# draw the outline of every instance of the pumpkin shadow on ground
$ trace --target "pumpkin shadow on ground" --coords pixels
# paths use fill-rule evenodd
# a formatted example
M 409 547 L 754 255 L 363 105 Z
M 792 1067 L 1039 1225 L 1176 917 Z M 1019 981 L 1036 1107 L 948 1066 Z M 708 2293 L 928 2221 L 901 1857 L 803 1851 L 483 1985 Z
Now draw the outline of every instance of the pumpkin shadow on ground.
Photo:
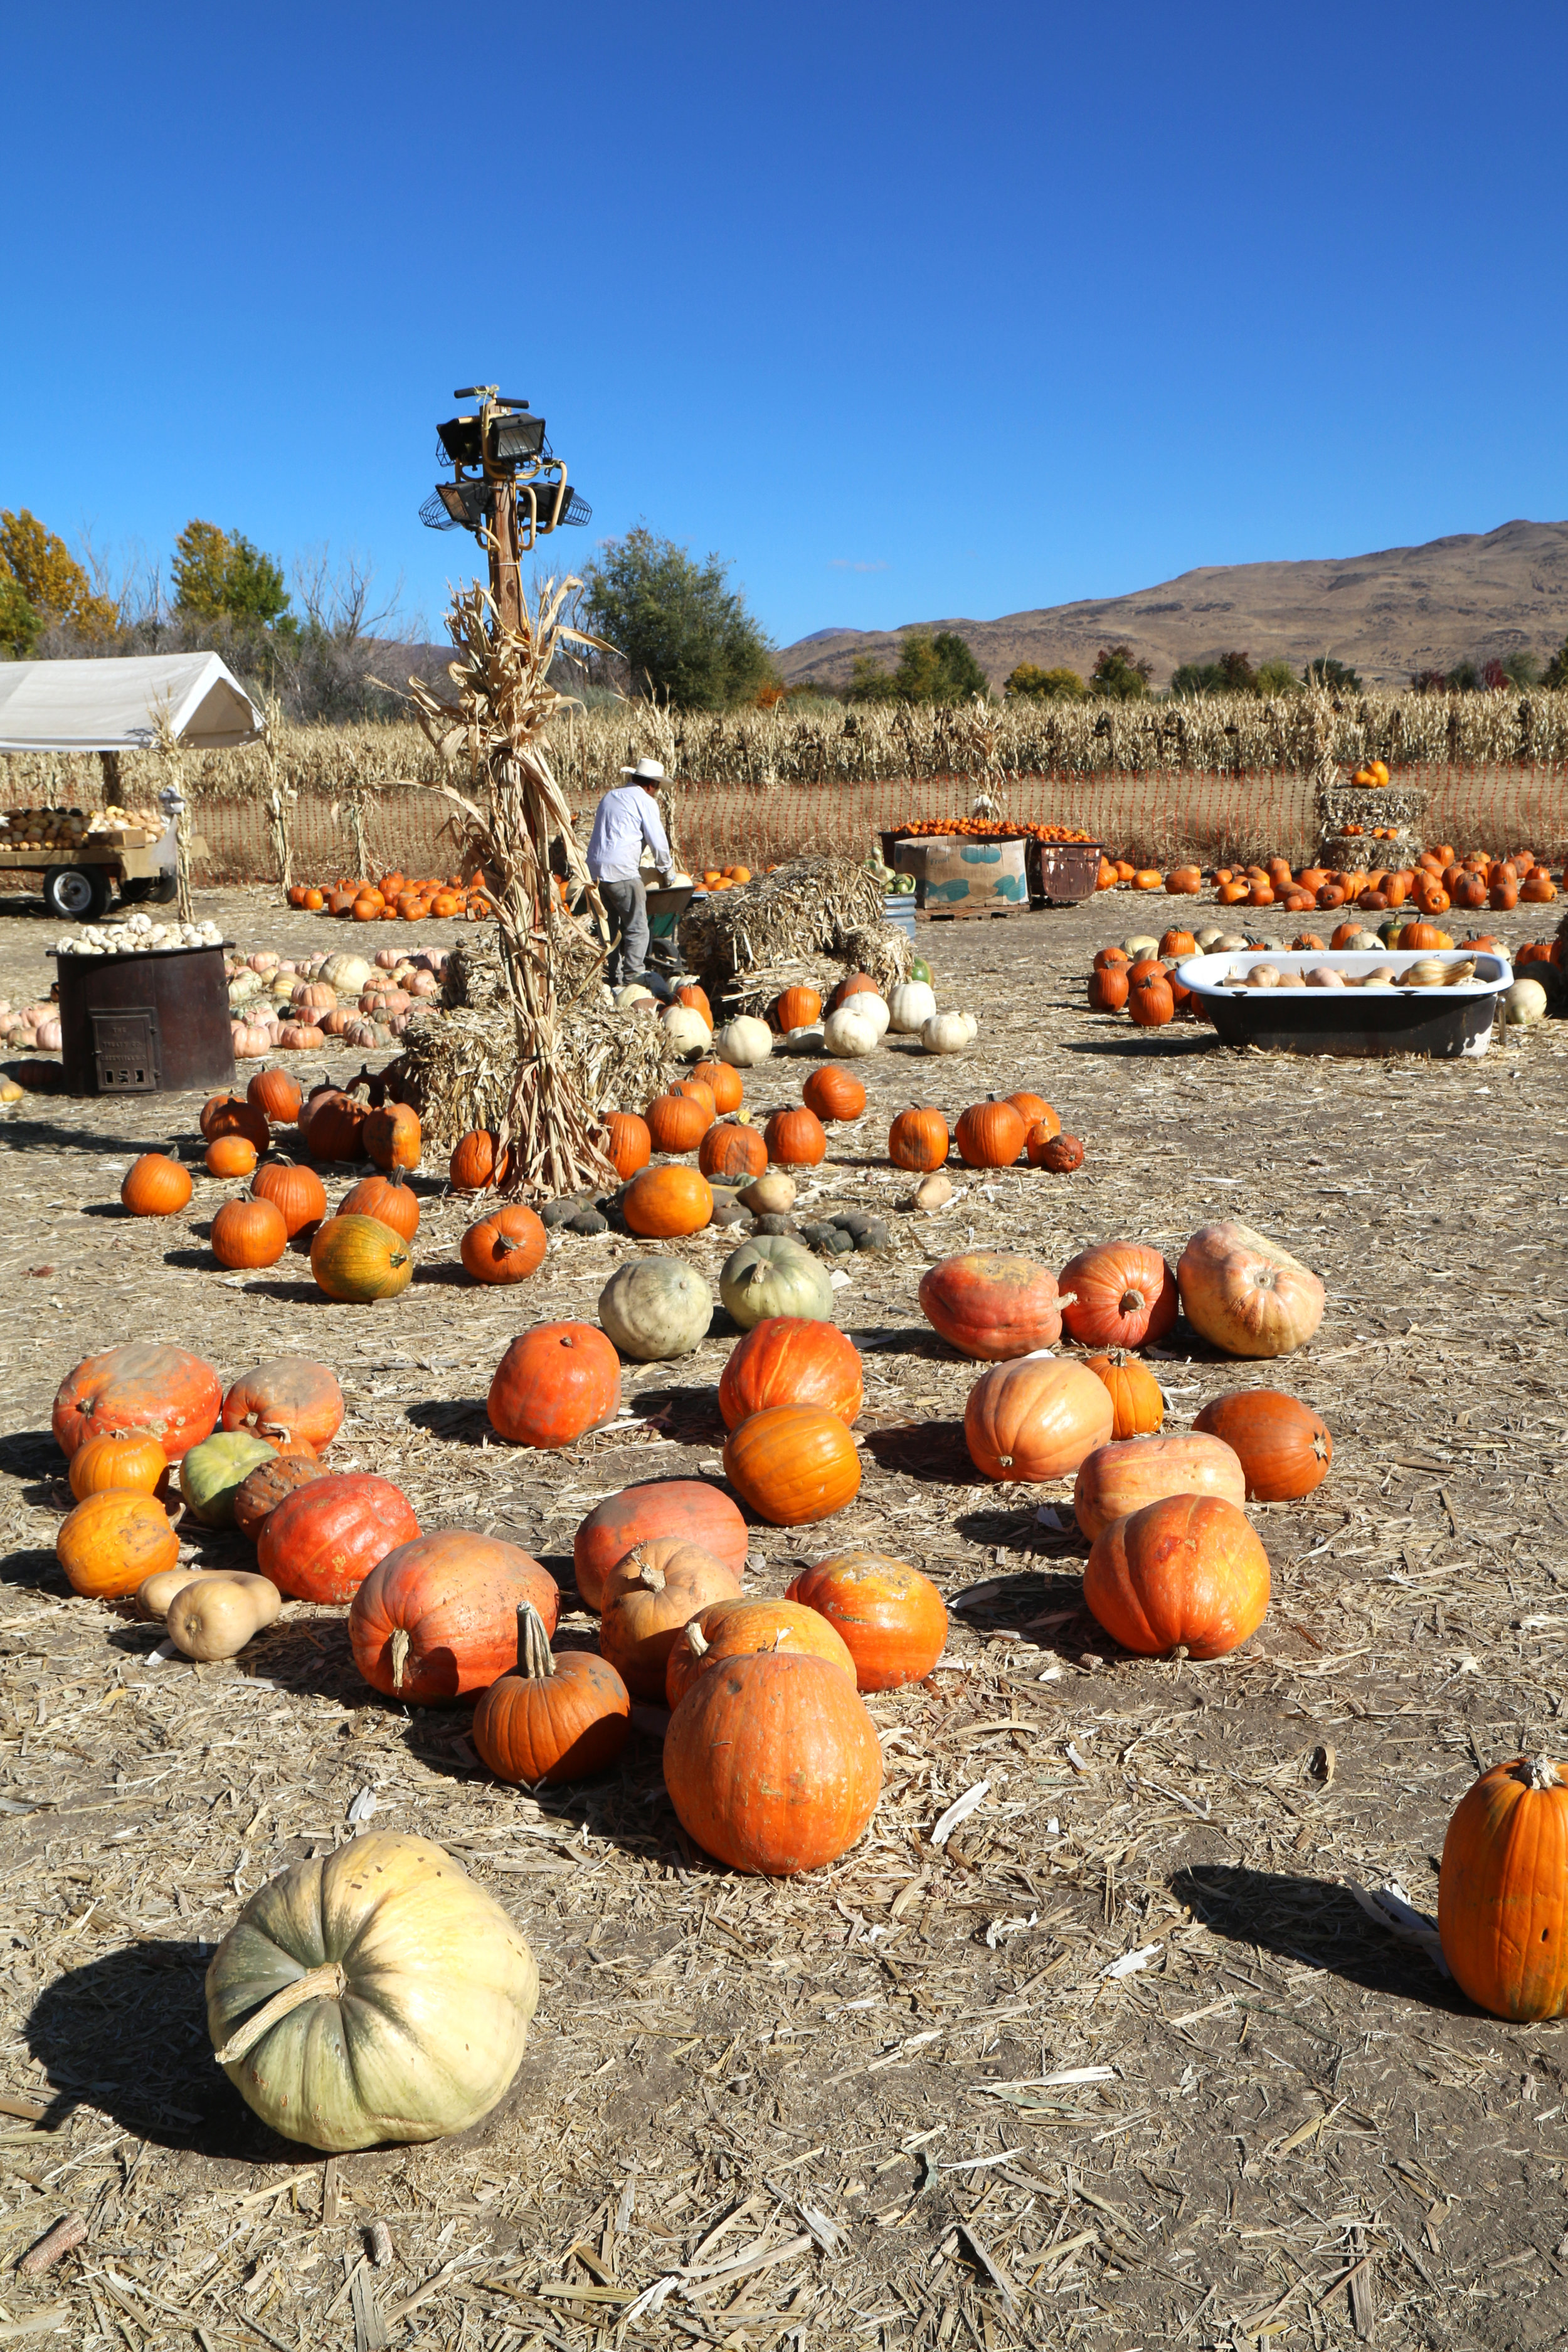
M 70 1598 L 71 1590 L 53 1549 L 27 1548 L 11 1553 L 0 1559 L 0 1585 L 20 1590 L 47 1593 L 55 1598 Z
M 321 1305 L 336 1306 L 342 1302 L 328 1301 L 315 1283 L 274 1278 L 258 1281 L 247 1281 L 244 1286 L 248 1296 L 272 1298 L 281 1304 L 295 1306 Z M 217 1263 L 209 1253 L 205 1253 L 197 1262 L 211 1270 Z
M 717 1385 L 700 1388 L 646 1388 L 626 1399 L 626 1410 L 643 1425 L 658 1428 L 668 1442 L 679 1444 L 724 1446 L 729 1433 L 719 1406 Z
M 489 1421 L 486 1399 L 480 1398 L 449 1400 L 420 1400 L 407 1406 L 404 1417 L 408 1423 L 447 1442 L 468 1445 L 478 1449 L 489 1443 L 493 1448 L 497 1435 Z
M 968 1452 L 963 1421 L 939 1419 L 870 1429 L 866 1433 L 865 1448 L 883 1471 L 923 1484 L 970 1486 L 981 1477 Z
M 930 1326 L 923 1324 L 915 1327 L 877 1328 L 861 1330 L 850 1329 L 847 1334 L 862 1353 L 896 1353 L 935 1362 L 972 1365 L 977 1375 L 984 1367 L 941 1338 Z
M 472 1277 L 458 1261 L 431 1263 L 427 1262 L 416 1263 L 410 1287 L 457 1287 L 470 1291 L 477 1286 Z
M 223 1270 L 210 1248 L 175 1248 L 165 1253 L 163 1262 L 168 1268 L 186 1270 Z
M 1170 1037 L 1163 1028 L 1130 1036 L 1125 1034 L 1063 1041 L 1059 1050 L 1071 1054 L 1105 1055 L 1113 1058 L 1143 1059 L 1168 1054 L 1173 1046 L 1184 1055 L 1223 1053 L 1227 1050 L 1215 1033 Z
M 58 1504 L 68 1508 L 72 1500 L 67 1482 L 68 1463 L 50 1430 L 20 1431 L 0 1437 L 0 1474 L 33 1482 L 24 1492 L 23 1499 L 36 1505 Z
M 1480 2014 L 1450 1979 L 1444 1978 L 1418 1949 L 1379 1929 L 1364 1914 L 1348 1889 L 1332 1882 L 1219 1863 L 1204 1863 L 1182 1868 L 1172 1876 L 1172 1894 L 1213 1932 L 1244 1947 L 1258 1946 L 1328 1972 L 1373 1992 L 1394 1996 L 1452 2016 L 1474 2018 Z M 1307 2028 L 1317 2023 L 1309 2007 L 1296 2021 Z
M 19 1119 L 13 1116 L 0 1129 L 0 1149 L 64 1150 L 127 1161 L 149 1151 L 168 1150 L 171 1139 L 168 1131 L 144 1141 L 95 1133 L 40 1118 Z

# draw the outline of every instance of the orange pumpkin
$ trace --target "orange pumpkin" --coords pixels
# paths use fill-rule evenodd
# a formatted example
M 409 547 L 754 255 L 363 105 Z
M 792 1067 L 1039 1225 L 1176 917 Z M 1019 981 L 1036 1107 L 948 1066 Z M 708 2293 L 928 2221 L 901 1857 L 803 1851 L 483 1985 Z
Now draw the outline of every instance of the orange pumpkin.
M 675 1082 L 668 1090 L 671 1094 L 686 1097 L 699 1104 L 704 1110 L 710 1122 L 717 1115 L 716 1100 L 711 1089 L 704 1082 L 694 1077 L 686 1077 Z
M 1176 1270 L 1182 1305 L 1189 1322 L 1205 1337 L 1232 1355 L 1267 1359 L 1292 1351 L 1310 1339 L 1321 1319 L 1326 1296 L 1321 1281 L 1292 1255 L 1244 1224 L 1226 1221 L 1204 1227 L 1189 1240 Z
M 740 1108 L 743 1098 L 743 1079 L 738 1068 L 718 1060 L 701 1060 L 693 1066 L 692 1076 L 708 1086 L 713 1097 L 717 1116 L 729 1116 Z
M 714 1601 L 697 1612 L 677 1634 L 667 1661 L 664 1696 L 672 1710 L 696 1678 L 740 1656 L 763 1652 L 821 1656 L 855 1682 L 857 1665 L 843 1638 L 826 1615 L 792 1599 L 730 1597 Z
M 1242 1464 L 1247 1498 L 1268 1502 L 1300 1499 L 1316 1489 L 1327 1475 L 1332 1457 L 1332 1439 L 1321 1417 L 1298 1400 L 1270 1388 L 1232 1391 L 1207 1402 L 1194 1418 L 1194 1430 L 1212 1434 L 1232 1447 Z
M 287 1224 L 280 1211 L 268 1200 L 239 1197 L 225 1202 L 213 1220 L 209 1236 L 210 1246 L 219 1264 L 229 1269 L 260 1268 L 274 1264 L 280 1258 L 289 1241 Z
M 601 1652 L 621 1675 L 634 1698 L 663 1700 L 668 1658 L 679 1631 L 709 1603 L 738 1595 L 738 1577 L 698 1546 L 676 1543 L 639 1546 L 616 1568 L 605 1591 L 600 1633 Z
M 526 1601 L 517 1610 L 516 1665 L 486 1688 L 476 1707 L 471 1728 L 472 1744 L 495 1777 L 512 1783 L 558 1785 L 590 1776 L 616 1760 L 630 1732 L 630 1695 L 610 1662 L 590 1652 L 574 1649 L 553 1654 L 543 1620 Z
M 804 1106 L 775 1110 L 765 1124 L 764 1139 L 768 1159 L 776 1165 L 787 1167 L 819 1165 L 826 1154 L 826 1137 L 822 1123 L 813 1110 Z
M 620 1360 L 609 1339 L 595 1327 L 574 1322 L 542 1323 L 514 1340 L 502 1358 L 490 1383 L 486 1410 L 493 1428 L 510 1443 L 551 1450 L 564 1447 L 613 1415 L 620 1401 Z
M 352 1186 L 339 1204 L 338 1215 L 362 1215 L 374 1218 L 401 1235 L 406 1241 L 412 1241 L 420 1223 L 419 1199 L 399 1175 L 386 1176 L 378 1173 Z
M 56 1555 L 73 1590 L 83 1596 L 110 1600 L 130 1597 L 147 1577 L 178 1565 L 179 1538 L 161 1504 L 149 1492 L 109 1488 L 92 1492 L 68 1515 L 56 1536 Z
M 1061 1333 L 1062 1318 L 1057 1281 L 1048 1268 L 1026 1256 L 998 1252 L 965 1252 L 937 1262 L 921 1278 L 919 1290 L 920 1308 L 940 1335 L 966 1356 L 980 1360 L 1009 1360 L 1054 1345 Z
M 267 1360 L 235 1381 L 222 1400 L 221 1425 L 226 1432 L 247 1431 L 279 1449 L 300 1440 L 323 1454 L 340 1430 L 344 1415 L 344 1398 L 336 1377 L 326 1364 L 302 1356 L 287 1355 Z
M 949 1156 L 950 1135 L 943 1113 L 933 1108 L 911 1108 L 899 1113 L 892 1121 L 889 1137 L 889 1157 L 893 1165 L 910 1171 L 924 1172 L 942 1167 Z
M 849 1337 L 830 1322 L 794 1317 L 773 1317 L 762 1319 L 739 1341 L 727 1360 L 719 1385 L 719 1405 L 726 1427 L 731 1431 L 754 1413 L 782 1403 L 821 1406 L 852 1426 L 863 1404 L 863 1379 L 860 1355 Z
M 1044 1098 L 1037 1094 L 1021 1090 L 1009 1095 L 1006 1098 L 1018 1112 L 1025 1122 L 1026 1134 L 1043 1123 L 1052 1134 L 1060 1132 L 1060 1120 L 1054 1109 Z
M 784 1876 L 828 1864 L 853 1846 L 875 1813 L 882 1776 L 881 1752 L 875 1727 L 864 1703 L 837 1665 L 821 1657 L 762 1651 L 731 1660 L 721 1671 L 697 1676 L 671 1717 L 664 1742 L 663 1767 L 667 1788 L 681 1826 L 696 1844 L 732 1869 Z
M 1146 968 L 1135 967 L 1130 978 L 1127 1008 L 1131 1018 L 1136 1025 L 1151 1027 L 1164 1025 L 1174 1016 L 1175 1000 L 1169 976 L 1160 965 Z
M 139 1216 L 163 1216 L 179 1213 L 191 1200 L 193 1186 L 189 1171 L 175 1160 L 157 1151 L 142 1154 L 132 1165 L 121 1182 L 120 1201 L 132 1214 Z
M 90 1495 L 111 1489 L 153 1494 L 170 1466 L 161 1445 L 149 1434 L 132 1433 L 90 1437 L 71 1458 L 68 1479 L 72 1496 L 79 1503 Z
M 218 1420 L 223 1392 L 217 1374 L 209 1364 L 182 1349 L 153 1343 L 128 1343 L 83 1360 L 67 1377 L 57 1394 L 52 1412 L 52 1430 L 64 1453 L 70 1457 L 91 1435 L 144 1433 L 157 1439 L 171 1464 L 211 1434 Z
M 1028 1124 L 1010 1101 L 994 1099 L 966 1108 L 958 1119 L 955 1135 L 960 1153 L 966 1164 L 975 1168 L 1003 1168 L 1012 1166 L 1023 1154 Z
M 302 1102 L 302 1091 L 298 1082 L 289 1073 L 273 1065 L 254 1073 L 247 1087 L 247 1101 L 271 1124 L 290 1124 L 297 1120 Z
M 822 999 L 816 991 L 806 986 L 795 986 L 782 992 L 772 1008 L 774 1026 L 781 1034 L 816 1024 L 822 1015 Z
M 209 1097 L 200 1116 L 200 1131 L 206 1143 L 226 1135 L 241 1136 L 252 1144 L 258 1158 L 265 1155 L 269 1144 L 269 1127 L 265 1114 L 244 1097 L 226 1093 Z
M 515 1657 L 517 1610 L 525 1602 L 538 1612 L 548 1634 L 553 1633 L 559 1613 L 559 1593 L 554 1580 L 525 1549 L 465 1528 L 422 1535 L 387 1552 L 360 1584 L 349 1607 L 348 1631 L 355 1663 L 366 1683 L 409 1706 L 447 1704 L 495 1682 Z
M 942 1654 L 948 1633 L 948 1612 L 935 1586 L 908 1563 L 876 1552 L 855 1549 L 826 1559 L 796 1575 L 787 1589 L 786 1598 L 821 1613 L 841 1636 L 852 1657 L 858 1685 L 862 1692 L 889 1690 L 926 1678 Z
M 1165 1410 L 1163 1394 L 1156 1379 L 1139 1358 L 1119 1348 L 1089 1358 L 1087 1366 L 1104 1384 L 1111 1402 L 1113 1417 L 1112 1442 L 1159 1432 Z
M 1090 971 L 1087 985 L 1088 1000 L 1091 1010 L 1110 1013 L 1117 1013 L 1126 1008 L 1130 994 L 1130 982 L 1125 962 Z
M 1269 1563 L 1263 1545 L 1237 1505 L 1215 1496 L 1182 1493 L 1165 1497 L 1111 1523 L 1094 1540 L 1084 1571 L 1084 1601 L 1100 1624 L 1124 1648 L 1142 1655 L 1166 1655 L 1177 1649 L 1200 1660 L 1224 1655 L 1249 1638 L 1267 1613 L 1270 1587 Z
M 1079 1253 L 1064 1266 L 1058 1280 L 1062 1298 L 1062 1322 L 1074 1340 L 1099 1350 L 1109 1347 L 1135 1348 L 1162 1339 L 1174 1325 L 1180 1305 L 1175 1276 L 1157 1250 L 1123 1240 L 1094 1245 Z
M 636 1114 L 612 1112 L 605 1118 L 605 1148 L 610 1160 L 622 1181 L 628 1181 L 647 1166 L 651 1155 L 652 1140 L 647 1124 Z
M 637 1547 L 668 1538 L 697 1546 L 731 1570 L 738 1582 L 746 1562 L 750 1540 L 746 1524 L 734 1502 L 719 1486 L 697 1480 L 669 1479 L 630 1486 L 606 1498 L 585 1516 L 576 1530 L 574 1547 L 574 1575 L 578 1594 L 586 1609 L 601 1610 L 608 1580 L 617 1567 Z
M 681 1005 L 699 1013 L 711 1033 L 715 1024 L 710 1001 L 701 986 L 690 981 L 679 984 L 676 990 L 676 1001 Z
M 714 1198 L 706 1178 L 699 1171 L 677 1165 L 645 1170 L 629 1186 L 622 1200 L 622 1209 L 629 1230 L 643 1238 L 668 1238 L 702 1231 L 711 1220 Z
M 965 1408 L 965 1437 L 971 1457 L 984 1476 L 998 1481 L 1047 1482 L 1073 1473 L 1089 1453 L 1110 1439 L 1112 1406 L 1105 1387 L 1079 1362 L 1030 1355 L 997 1364 L 972 1388 Z
M 421 1123 L 416 1111 L 405 1104 L 391 1103 L 370 1112 L 363 1121 L 362 1134 L 363 1149 L 374 1164 L 385 1171 L 417 1168 L 422 1148 Z
M 660 1153 L 676 1154 L 696 1151 L 712 1121 L 712 1114 L 703 1103 L 688 1096 L 667 1092 L 648 1102 L 644 1114 L 653 1149 Z
M 1240 1509 L 1246 1499 L 1246 1477 L 1237 1455 L 1217 1437 L 1201 1433 L 1179 1433 L 1168 1435 L 1150 1435 L 1112 1442 L 1089 1454 L 1079 1467 L 1075 1483 L 1074 1511 L 1081 1533 L 1091 1541 L 1112 1521 L 1171 1495 L 1219 1495 Z
M 710 1126 L 703 1137 L 699 1154 L 699 1169 L 705 1177 L 736 1181 L 762 1175 L 768 1166 L 769 1151 L 767 1144 L 753 1127 L 728 1120 Z
M 204 1155 L 205 1164 L 209 1173 L 221 1179 L 235 1179 L 250 1174 L 257 1168 L 258 1157 L 255 1146 L 245 1136 L 226 1132 L 215 1137 Z
M 858 1077 L 837 1065 L 827 1064 L 812 1073 L 802 1088 L 804 1105 L 822 1122 L 854 1120 L 864 1112 L 867 1101 L 866 1087 Z
M 281 1213 L 289 1240 L 317 1223 L 327 1215 L 328 1204 L 323 1183 L 313 1169 L 289 1162 L 270 1160 L 259 1167 L 252 1180 L 251 1192 L 254 1198 L 269 1202 Z
M 510 1150 L 500 1150 L 498 1137 L 493 1131 L 475 1129 L 465 1134 L 452 1150 L 447 1170 L 452 1189 L 466 1192 L 478 1192 L 504 1183 L 510 1170 Z
M 734 1489 L 759 1517 L 776 1526 L 794 1526 L 823 1520 L 845 1507 L 859 1490 L 861 1475 L 858 1453 L 844 1421 L 836 1413 L 815 1404 L 786 1404 L 768 1407 L 748 1417 L 731 1433 L 723 1451 L 724 1472 Z
M 288 1595 L 325 1604 L 347 1603 L 375 1565 L 391 1550 L 419 1537 L 420 1529 L 411 1505 L 396 1486 L 377 1475 L 328 1472 L 298 1486 L 269 1510 L 262 1525 L 258 1548 L 258 1568 Z
M 1472 1785 L 1452 1814 L 1444 1843 L 1439 1877 L 1437 1917 L 1443 1954 L 1457 1983 L 1472 2000 L 1493 2014 L 1519 2022 L 1559 2017 L 1568 2006 L 1568 1782 L 1559 1763 L 1543 1755 L 1495 1765 Z
M 476 1282 L 504 1285 L 526 1279 L 544 1261 L 547 1246 L 547 1234 L 538 1214 L 523 1204 L 515 1204 L 493 1210 L 466 1229 L 458 1252 L 465 1269 Z

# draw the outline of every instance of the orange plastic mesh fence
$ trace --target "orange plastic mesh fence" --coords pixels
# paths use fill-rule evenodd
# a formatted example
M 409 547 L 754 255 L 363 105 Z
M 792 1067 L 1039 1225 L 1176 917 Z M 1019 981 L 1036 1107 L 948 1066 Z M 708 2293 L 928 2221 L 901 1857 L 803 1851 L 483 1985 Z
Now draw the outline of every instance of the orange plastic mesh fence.
M 1281 854 L 1298 865 L 1316 856 L 1319 836 L 1310 786 L 1300 773 L 1271 771 L 1202 776 L 1181 772 L 1005 777 L 984 786 L 1005 817 L 1083 828 L 1112 853 L 1163 869 L 1187 856 L 1207 865 Z M 868 856 L 881 835 L 914 819 L 969 815 L 980 787 L 973 777 L 816 784 L 674 784 L 663 803 L 678 852 L 691 868 L 742 862 L 755 869 L 811 851 Z M 1431 791 L 1427 839 L 1492 852 L 1526 846 L 1555 864 L 1568 853 L 1568 771 L 1559 766 L 1499 765 L 1418 767 L 1399 772 L 1394 782 Z M 443 834 L 447 806 L 432 792 L 413 788 L 367 795 L 364 861 L 373 874 L 395 866 L 415 877 L 452 871 L 453 844 Z M 279 867 L 260 803 L 196 794 L 193 810 L 198 881 L 274 880 Z M 289 815 L 296 880 L 326 881 L 358 871 L 353 831 L 326 796 L 301 793 Z M 594 802 L 574 799 L 574 818 L 584 838 Z

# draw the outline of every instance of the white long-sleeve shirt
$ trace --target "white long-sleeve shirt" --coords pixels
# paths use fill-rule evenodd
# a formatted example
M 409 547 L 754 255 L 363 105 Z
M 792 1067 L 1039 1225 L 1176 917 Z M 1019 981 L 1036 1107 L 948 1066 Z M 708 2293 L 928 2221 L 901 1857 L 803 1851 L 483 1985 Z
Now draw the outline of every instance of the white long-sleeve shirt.
M 654 799 L 639 785 L 629 782 L 605 793 L 598 803 L 586 855 L 587 870 L 595 881 L 625 882 L 637 879 L 644 843 L 652 849 L 659 872 L 668 872 L 672 863 L 670 848 Z

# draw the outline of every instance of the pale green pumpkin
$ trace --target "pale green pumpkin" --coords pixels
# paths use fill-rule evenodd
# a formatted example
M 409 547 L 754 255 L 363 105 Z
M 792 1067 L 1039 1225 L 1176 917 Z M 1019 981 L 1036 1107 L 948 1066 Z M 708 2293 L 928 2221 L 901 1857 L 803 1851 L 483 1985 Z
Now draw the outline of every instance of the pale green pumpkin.
M 656 1255 L 634 1261 L 618 1268 L 600 1294 L 597 1309 L 601 1326 L 620 1354 L 643 1361 L 668 1360 L 691 1352 L 707 1334 L 714 1304 L 706 1281 L 692 1266 L 674 1256 Z
M 720 1276 L 720 1294 L 725 1307 L 740 1328 L 748 1331 L 764 1318 L 782 1316 L 820 1320 L 833 1320 L 834 1293 L 826 1269 L 803 1244 L 786 1235 L 760 1235 L 742 1244 L 726 1261 Z
M 185 1453 L 180 1466 L 180 1488 L 186 1506 L 203 1525 L 216 1528 L 232 1528 L 235 1523 L 235 1499 L 241 1483 L 256 1469 L 277 1458 L 274 1447 L 249 1431 L 216 1433 Z

